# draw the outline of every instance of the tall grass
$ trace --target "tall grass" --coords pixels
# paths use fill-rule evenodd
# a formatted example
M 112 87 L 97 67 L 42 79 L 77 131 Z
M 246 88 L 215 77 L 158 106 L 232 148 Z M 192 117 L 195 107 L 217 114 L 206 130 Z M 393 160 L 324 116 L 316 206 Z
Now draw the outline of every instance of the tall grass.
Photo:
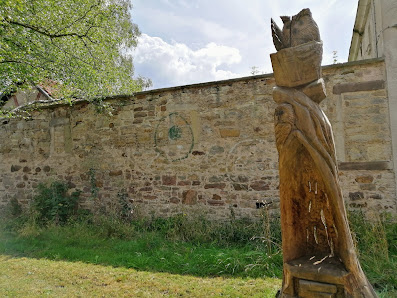
M 69 218 L 66 224 L 62 226 L 50 221 L 44 225 L 36 219 L 38 214 L 33 211 L 22 213 L 14 202 L 8 214 L 8 220 L 2 220 L 0 224 L 0 253 L 61 260 L 79 261 L 145 270 L 202 276 L 282 277 L 281 231 L 279 217 L 269 215 L 268 210 L 262 209 L 261 218 L 253 220 L 249 218 L 237 219 L 231 208 L 230 217 L 221 222 L 210 220 L 205 213 L 182 213 L 169 218 L 161 218 L 153 216 L 148 218 L 132 218 L 121 212 L 116 208 L 100 208 L 92 213 L 77 213 Z M 367 220 L 362 212 L 350 212 L 349 218 L 361 264 L 367 276 L 381 297 L 397 297 L 397 223 L 389 216 L 383 215 Z
M 200 215 L 193 215 L 181 214 L 167 219 L 153 217 L 146 220 L 136 220 L 129 222 L 103 216 L 87 216 L 69 221 L 67 225 L 62 226 L 50 224 L 45 227 L 29 222 L 18 222 L 14 225 L 3 224 L 0 234 L 0 253 L 14 255 L 18 255 L 59 260 L 82 261 L 90 263 L 100 264 L 154 271 L 164 271 L 172 273 L 206 276 L 273 277 L 281 277 L 282 269 L 282 256 L 278 246 L 267 247 L 267 241 L 263 241 L 262 229 L 264 224 L 246 219 L 242 220 L 238 219 L 225 222 L 213 222 Z M 273 224 L 277 226 L 277 219 L 275 219 Z
M 388 293 L 383 297 L 397 297 L 397 222 L 389 214 L 376 214 L 367 220 L 365 214 L 361 211 L 358 211 L 349 213 L 349 218 L 361 265 L 371 283 L 381 293 Z

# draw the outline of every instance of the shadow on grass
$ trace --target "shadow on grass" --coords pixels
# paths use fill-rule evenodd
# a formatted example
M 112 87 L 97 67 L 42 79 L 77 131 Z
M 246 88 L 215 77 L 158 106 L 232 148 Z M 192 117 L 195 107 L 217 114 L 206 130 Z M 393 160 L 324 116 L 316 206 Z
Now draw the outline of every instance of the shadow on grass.
M 21 236 L 11 232 L 0 230 L 0 254 L 18 257 L 43 258 L 54 260 L 75 261 L 119 267 L 132 268 L 137 270 L 157 272 L 164 272 L 202 277 L 211 277 L 215 276 L 256 278 L 269 277 L 282 277 L 282 257 L 280 252 L 268 256 L 258 243 L 248 243 L 244 245 L 222 245 L 211 243 L 195 243 L 180 241 L 168 241 L 161 234 L 154 232 L 141 234 L 129 240 L 117 239 L 101 239 L 86 231 L 82 232 L 72 228 L 62 229 L 56 228 L 37 235 Z

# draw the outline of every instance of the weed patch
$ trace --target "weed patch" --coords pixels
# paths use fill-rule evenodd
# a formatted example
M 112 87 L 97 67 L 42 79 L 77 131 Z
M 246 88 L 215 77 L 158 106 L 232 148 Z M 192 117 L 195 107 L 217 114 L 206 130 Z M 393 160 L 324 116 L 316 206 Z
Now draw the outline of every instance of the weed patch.
M 397 223 L 390 216 L 384 215 L 379 215 L 367 221 L 364 212 L 350 212 L 349 217 L 356 245 L 359 255 L 360 262 L 364 271 L 376 290 L 380 293 L 386 293 L 386 297 L 397 296 L 397 276 L 396 272 L 397 264 Z

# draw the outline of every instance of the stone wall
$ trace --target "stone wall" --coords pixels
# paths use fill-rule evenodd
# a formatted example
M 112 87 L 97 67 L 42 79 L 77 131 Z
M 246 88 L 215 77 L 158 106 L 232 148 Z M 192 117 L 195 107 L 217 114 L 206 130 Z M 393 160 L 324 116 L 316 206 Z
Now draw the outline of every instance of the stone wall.
M 106 100 L 114 108 L 113 117 L 96 113 L 93 105 L 81 101 L 73 106 L 61 105 L 50 106 L 34 112 L 31 120 L 2 120 L 0 127 L 0 206 L 4 207 L 10 199 L 15 197 L 23 204 L 28 204 L 39 182 L 59 180 L 68 181 L 71 187 L 82 190 L 83 205 L 91 205 L 93 193 L 103 202 L 116 201 L 118 192 L 125 191 L 141 212 L 166 216 L 190 209 L 202 210 L 217 218 L 228 218 L 232 207 L 237 216 L 255 216 L 259 214 L 256 202 L 268 202 L 273 209 L 278 209 L 278 157 L 274 141 L 272 88 L 275 82 L 271 74 L 244 78 L 142 92 L 133 97 L 119 97 Z M 387 93 L 385 87 L 385 66 L 382 59 L 329 66 L 323 69 L 328 95 L 322 106 L 333 125 L 340 168 L 340 176 L 346 201 L 350 207 L 391 211 L 396 212 L 396 189 L 393 165 Z

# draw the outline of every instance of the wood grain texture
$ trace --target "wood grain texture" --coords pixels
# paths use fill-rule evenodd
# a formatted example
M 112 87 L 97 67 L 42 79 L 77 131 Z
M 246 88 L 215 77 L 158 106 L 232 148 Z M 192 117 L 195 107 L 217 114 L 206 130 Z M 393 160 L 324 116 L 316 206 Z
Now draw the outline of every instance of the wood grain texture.
M 340 261 L 349 273 L 344 286 L 346 297 L 376 297 L 360 266 L 356 255 L 348 223 L 344 204 L 338 178 L 338 171 L 331 125 L 319 105 L 302 92 L 291 88 L 275 87 L 273 95 L 274 99 L 278 104 L 275 114 L 275 126 L 276 142 L 279 155 L 280 189 L 280 200 L 284 263 L 288 263 L 297 259 L 310 256 L 324 256 Z M 291 296 L 293 292 L 292 280 L 284 280 L 284 288 Z
M 332 129 L 328 119 L 318 104 L 326 95 L 321 73 L 322 44 L 317 42 L 319 35 L 310 33 L 314 23 L 307 27 L 307 19 L 302 25 L 302 33 L 294 32 L 295 36 L 302 36 L 303 45 L 282 49 L 276 54 L 271 55 L 277 85 L 273 90 L 273 98 L 277 105 L 274 116 L 276 144 L 279 155 L 280 200 L 284 273 L 281 297 L 377 297 L 365 276 L 358 261 L 350 231 L 338 176 L 338 170 Z M 304 10 L 292 19 L 298 22 L 312 15 Z M 293 65 L 293 71 L 286 71 L 285 65 L 289 66 Z M 331 287 L 332 291 L 324 291 Z

